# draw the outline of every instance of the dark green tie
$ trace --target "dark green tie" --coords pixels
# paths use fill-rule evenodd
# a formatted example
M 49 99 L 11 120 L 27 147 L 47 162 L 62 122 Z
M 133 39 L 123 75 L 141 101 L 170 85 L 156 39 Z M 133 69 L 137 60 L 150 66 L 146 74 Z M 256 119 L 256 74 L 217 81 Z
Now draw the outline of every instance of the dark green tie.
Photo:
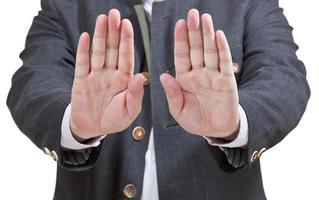
M 150 79 L 151 81 L 151 54 L 150 39 L 150 35 L 146 17 L 145 14 L 143 1 L 138 1 L 136 2 L 138 3 L 134 4 L 134 8 L 137 15 L 138 20 L 142 35 L 143 43 L 146 56 L 147 68 L 149 73 Z

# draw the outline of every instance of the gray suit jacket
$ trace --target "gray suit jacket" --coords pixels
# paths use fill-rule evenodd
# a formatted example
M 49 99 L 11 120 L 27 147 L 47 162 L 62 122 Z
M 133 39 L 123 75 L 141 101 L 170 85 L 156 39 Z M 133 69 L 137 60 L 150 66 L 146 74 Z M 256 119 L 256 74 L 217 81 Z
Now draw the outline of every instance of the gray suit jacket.
M 42 11 L 35 17 L 27 37 L 25 50 L 20 55 L 24 65 L 12 77 L 12 87 L 8 96 L 7 104 L 17 125 L 34 143 L 57 161 L 57 179 L 54 199 L 62 200 L 101 199 L 126 199 L 122 191 L 128 183 L 134 184 L 137 192 L 133 199 L 139 199 L 141 194 L 146 152 L 151 125 L 153 125 L 158 179 L 159 199 L 164 200 L 169 199 L 195 200 L 227 199 L 246 200 L 265 199 L 259 163 L 258 159 L 262 153 L 282 140 L 298 123 L 306 107 L 310 92 L 305 76 L 306 72 L 303 64 L 296 56 L 295 52 L 298 48 L 294 43 L 290 27 L 278 5 L 278 0 L 169 0 L 153 4 L 152 21 L 150 25 L 152 64 L 152 79 L 150 85 L 145 87 L 145 94 L 142 111 L 138 117 L 128 129 L 120 133 L 109 135 L 99 147 L 80 152 L 62 149 L 60 145 L 61 123 L 65 109 L 70 102 L 71 89 L 74 75 L 75 54 L 79 35 L 86 30 L 92 37 L 96 18 L 100 14 L 105 13 L 112 8 L 119 9 L 123 17 L 132 21 L 135 33 L 135 73 L 147 70 L 141 32 L 136 14 L 130 0 L 42 0 Z M 167 71 L 174 74 L 173 41 L 173 32 L 176 21 L 181 18 L 186 18 L 187 11 L 192 8 L 196 8 L 202 13 L 206 12 L 212 14 L 216 30 L 224 30 L 229 41 L 234 62 L 241 66 L 240 72 L 236 74 L 239 92 L 240 102 L 247 115 L 249 127 L 249 142 L 246 149 L 225 149 L 227 157 L 218 147 L 211 146 L 201 137 L 190 134 L 183 130 L 170 115 L 164 92 L 159 80 L 159 75 Z M 137 126 L 143 126 L 147 132 L 144 139 L 138 142 L 132 139 L 132 130 Z

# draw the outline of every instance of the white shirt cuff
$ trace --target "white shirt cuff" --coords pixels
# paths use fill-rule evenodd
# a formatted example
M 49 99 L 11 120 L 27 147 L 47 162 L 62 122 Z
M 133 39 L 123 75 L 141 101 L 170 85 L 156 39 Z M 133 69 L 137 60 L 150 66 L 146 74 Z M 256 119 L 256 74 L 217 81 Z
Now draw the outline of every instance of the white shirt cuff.
M 76 150 L 87 149 L 87 148 L 96 147 L 99 145 L 101 140 L 106 137 L 106 134 L 95 138 L 95 139 L 89 142 L 90 143 L 83 144 L 77 141 L 73 136 L 70 128 L 69 123 L 71 112 L 71 104 L 69 104 L 66 109 L 63 118 L 61 128 L 61 146 L 65 148 Z
M 210 145 L 216 146 L 229 148 L 233 148 L 246 147 L 248 143 L 249 134 L 248 127 L 248 122 L 246 114 L 244 110 L 240 104 L 239 103 L 238 109 L 239 107 L 240 122 L 240 126 L 238 135 L 236 138 L 236 139 L 229 143 L 222 143 L 221 144 L 220 139 L 216 138 L 215 139 L 211 137 L 204 137 Z

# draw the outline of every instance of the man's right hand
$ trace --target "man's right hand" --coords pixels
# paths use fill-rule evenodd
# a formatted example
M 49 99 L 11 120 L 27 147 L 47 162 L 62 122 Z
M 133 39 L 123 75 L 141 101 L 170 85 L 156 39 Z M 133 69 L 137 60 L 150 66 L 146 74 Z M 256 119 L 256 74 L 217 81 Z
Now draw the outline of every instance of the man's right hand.
M 118 10 L 112 9 L 107 16 L 102 14 L 97 18 L 94 36 L 92 43 L 92 47 L 90 47 L 90 38 L 88 33 L 83 33 L 80 37 L 78 46 L 75 70 L 75 76 L 72 90 L 71 107 L 70 127 L 72 132 L 76 139 L 80 141 L 98 136 L 122 131 L 128 127 L 135 119 L 141 111 L 142 101 L 144 93 L 143 84 L 145 77 L 141 74 L 133 75 L 134 67 L 134 36 L 132 24 L 128 19 L 122 19 Z

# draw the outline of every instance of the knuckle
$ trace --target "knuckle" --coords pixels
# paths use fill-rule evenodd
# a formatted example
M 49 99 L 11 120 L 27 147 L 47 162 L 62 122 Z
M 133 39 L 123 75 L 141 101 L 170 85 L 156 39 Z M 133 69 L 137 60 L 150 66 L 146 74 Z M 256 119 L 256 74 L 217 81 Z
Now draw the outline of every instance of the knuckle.
M 85 67 L 89 65 L 89 60 L 84 60 L 82 61 L 76 61 L 76 66 L 79 67 Z
M 191 49 L 196 50 L 202 50 L 203 49 L 203 45 L 201 44 L 190 44 Z
M 176 54 L 175 52 L 175 57 L 180 58 L 188 58 L 189 56 L 189 52 L 177 52 Z
M 232 64 L 231 59 L 227 58 L 222 58 L 224 57 L 220 58 L 219 59 L 219 63 L 222 65 L 227 65 Z
M 105 56 L 105 52 L 102 50 L 96 50 L 98 49 L 92 51 L 92 56 L 99 57 L 104 57 Z
M 106 39 L 105 35 L 99 33 L 95 33 L 94 38 L 94 40 L 97 40 L 98 42 Z
M 118 45 L 114 43 L 107 43 L 106 45 L 106 49 L 109 50 L 118 50 Z
M 234 77 L 234 73 L 233 73 L 226 71 L 227 72 L 222 72 L 223 76 L 228 77 Z
M 119 51 L 120 56 L 126 58 L 132 58 L 133 56 L 133 52 L 131 51 L 126 51 L 122 50 L 124 51 Z
M 205 53 L 210 54 L 217 54 L 218 52 L 216 48 L 210 47 L 211 48 L 206 48 L 204 49 Z
M 121 38 L 121 43 L 124 42 L 124 43 L 133 44 L 134 40 L 133 38 Z

